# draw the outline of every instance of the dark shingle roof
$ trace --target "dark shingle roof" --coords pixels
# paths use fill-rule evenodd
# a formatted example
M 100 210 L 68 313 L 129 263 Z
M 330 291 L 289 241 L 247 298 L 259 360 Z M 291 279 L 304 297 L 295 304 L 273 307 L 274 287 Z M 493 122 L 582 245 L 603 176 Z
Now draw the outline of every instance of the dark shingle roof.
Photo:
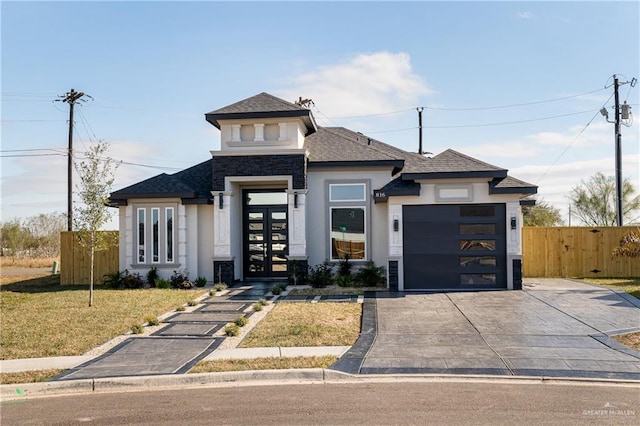
M 341 127 L 334 127 L 330 128 L 320 127 L 317 132 L 305 139 L 305 146 L 309 154 L 309 166 L 362 166 L 385 165 L 393 167 L 393 175 L 401 170 L 404 164 L 403 156 L 395 155 L 380 149 L 380 145 L 389 146 L 364 135 Z
M 503 179 L 494 179 L 490 184 L 489 193 L 492 194 L 533 194 L 537 193 L 537 186 L 515 178 L 511 176 L 508 176 Z
M 181 198 L 185 204 L 206 203 L 211 198 L 210 193 L 212 182 L 212 160 L 209 160 L 184 170 L 171 175 L 164 173 L 150 178 L 130 186 L 111 193 L 110 199 L 113 204 L 118 204 L 125 200 L 132 198 L 153 198 L 172 197 Z
M 307 128 L 307 135 L 313 133 L 317 128 L 312 114 L 309 109 L 297 105 L 276 97 L 270 94 L 264 92 L 259 94 L 205 114 L 206 120 L 220 130 L 219 120 L 251 118 L 268 118 L 301 117 Z

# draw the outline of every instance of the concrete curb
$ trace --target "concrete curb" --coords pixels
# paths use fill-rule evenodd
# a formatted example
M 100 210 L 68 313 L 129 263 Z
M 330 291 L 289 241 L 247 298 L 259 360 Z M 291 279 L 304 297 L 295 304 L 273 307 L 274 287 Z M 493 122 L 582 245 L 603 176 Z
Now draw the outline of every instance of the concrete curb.
M 82 364 L 96 357 L 97 356 L 86 356 L 74 356 L 52 357 L 35 358 L 4 360 L 0 360 L 0 371 L 3 373 L 30 371 L 46 369 L 69 369 Z
M 204 387 L 229 387 L 279 385 L 335 383 L 386 383 L 409 382 L 468 382 L 538 384 L 620 386 L 637 388 L 640 381 L 630 380 L 604 379 L 521 376 L 459 375 L 353 375 L 333 370 L 316 368 L 312 369 L 280 370 L 265 370 L 213 373 L 130 377 L 76 380 L 51 382 L 5 385 L 0 385 L 0 401 L 12 401 L 68 394 L 105 393 L 113 392 L 142 391 L 153 389 L 170 389 Z

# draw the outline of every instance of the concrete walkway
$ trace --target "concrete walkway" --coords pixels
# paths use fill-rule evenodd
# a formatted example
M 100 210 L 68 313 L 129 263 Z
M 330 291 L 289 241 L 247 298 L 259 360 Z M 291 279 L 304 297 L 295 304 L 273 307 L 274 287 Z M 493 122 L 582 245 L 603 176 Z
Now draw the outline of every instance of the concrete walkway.
M 640 302 L 628 294 L 571 280 L 553 279 L 530 279 L 525 281 L 525 291 L 437 293 L 381 293 L 365 301 L 365 315 L 361 339 L 331 368 L 355 374 L 398 374 L 405 373 L 472 374 L 640 379 L 640 351 L 634 351 L 616 342 L 609 336 L 640 330 Z

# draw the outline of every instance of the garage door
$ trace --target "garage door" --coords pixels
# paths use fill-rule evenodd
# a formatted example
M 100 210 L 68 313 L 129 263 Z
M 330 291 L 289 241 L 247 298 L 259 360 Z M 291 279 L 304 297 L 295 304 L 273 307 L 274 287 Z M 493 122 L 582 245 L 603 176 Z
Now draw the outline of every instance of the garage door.
M 473 205 L 424 205 L 403 207 L 403 222 L 404 290 L 469 289 L 483 289 L 506 288 L 506 247 L 505 204 L 475 204 Z

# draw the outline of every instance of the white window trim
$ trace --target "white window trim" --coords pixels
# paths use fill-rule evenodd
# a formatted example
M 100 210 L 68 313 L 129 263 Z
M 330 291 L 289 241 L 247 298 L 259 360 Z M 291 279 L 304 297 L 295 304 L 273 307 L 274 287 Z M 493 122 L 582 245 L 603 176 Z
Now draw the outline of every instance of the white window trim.
M 146 214 L 146 208 L 137 208 L 136 211 L 136 263 L 142 264 L 146 263 L 147 255 L 147 237 Z M 143 240 L 141 245 L 140 243 L 140 224 L 142 224 L 143 230 Z M 143 253 L 143 258 L 144 259 L 140 260 L 140 247 L 142 247 Z M 143 213 L 142 217 L 142 221 L 140 221 L 140 212 Z
M 177 229 L 176 203 L 160 202 L 156 204 L 146 204 L 142 203 L 135 206 L 136 215 L 135 220 L 136 237 L 135 238 L 135 250 L 134 265 L 140 267 L 147 267 L 151 266 L 164 267 L 174 267 L 178 266 L 176 249 L 177 245 Z M 172 251 L 173 259 L 168 259 L 168 229 L 167 214 L 170 211 L 172 215 Z M 153 218 L 155 212 L 158 216 L 158 238 L 157 243 L 158 255 L 156 260 L 153 250 L 155 249 Z M 144 226 L 143 245 L 140 244 L 140 235 L 139 226 L 141 222 Z M 140 260 L 140 246 L 144 251 L 144 255 L 142 260 Z M 142 223 L 140 220 L 140 212 L 142 212 Z
M 161 248 L 160 250 L 161 242 L 161 233 L 162 231 L 160 227 L 161 225 L 160 208 L 154 207 L 150 209 L 151 211 L 151 248 L 152 246 L 151 255 L 151 263 L 157 264 L 160 263 L 161 255 L 160 257 Z M 156 225 L 155 221 L 157 218 L 157 240 L 155 237 L 155 233 Z
M 165 207 L 164 225 L 165 237 L 165 261 L 168 265 L 174 263 L 175 253 L 175 235 L 176 237 L 175 229 L 176 231 L 175 222 L 175 211 L 174 207 Z M 171 226 L 171 253 L 172 257 L 173 258 L 169 259 L 169 245 L 168 238 L 169 234 L 168 223 L 168 212 L 171 212 L 171 217 L 172 221 Z
M 364 257 L 361 259 L 349 259 L 350 262 L 364 262 L 368 260 L 368 234 L 367 217 L 368 211 L 367 206 L 363 204 L 364 205 L 329 205 L 329 227 L 328 231 L 329 235 L 329 260 L 332 261 L 337 262 L 341 260 L 340 258 L 334 258 L 333 255 L 332 239 L 333 225 L 333 218 L 332 211 L 335 209 L 363 209 L 364 233 Z

